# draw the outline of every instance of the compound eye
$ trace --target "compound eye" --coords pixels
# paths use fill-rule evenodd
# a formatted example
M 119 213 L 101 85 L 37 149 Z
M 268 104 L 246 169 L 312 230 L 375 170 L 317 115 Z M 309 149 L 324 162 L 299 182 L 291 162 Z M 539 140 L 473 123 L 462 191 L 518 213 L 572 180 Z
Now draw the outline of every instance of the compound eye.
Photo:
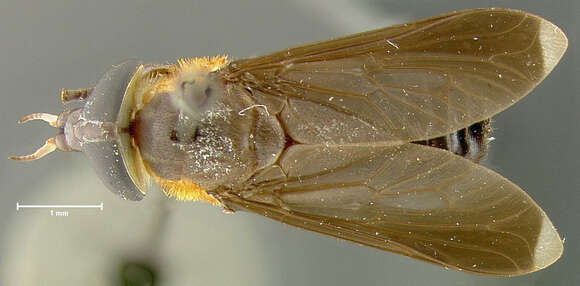
M 125 199 L 136 201 L 143 199 L 145 190 L 137 186 L 130 173 L 132 165 L 128 150 L 128 140 L 124 140 L 123 135 L 115 131 L 122 130 L 124 126 L 119 126 L 128 120 L 120 120 L 120 116 L 129 116 L 122 109 L 123 101 L 126 90 L 134 74 L 141 64 L 137 61 L 131 60 L 115 66 L 105 73 L 86 99 L 81 116 L 85 120 L 92 122 L 97 122 L 103 126 L 110 126 L 109 130 L 104 130 L 107 136 L 107 140 L 83 141 L 82 150 L 90 160 L 91 164 L 103 183 L 113 192 Z

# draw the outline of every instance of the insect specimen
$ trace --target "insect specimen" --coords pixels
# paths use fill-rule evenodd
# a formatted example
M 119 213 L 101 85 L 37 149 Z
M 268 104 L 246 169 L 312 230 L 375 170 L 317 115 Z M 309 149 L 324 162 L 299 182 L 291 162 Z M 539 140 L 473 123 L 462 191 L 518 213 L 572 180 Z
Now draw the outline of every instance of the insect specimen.
M 544 211 L 520 188 L 499 174 L 477 164 L 487 150 L 490 118 L 525 96 L 549 74 L 567 49 L 567 39 L 559 28 L 540 17 L 520 11 L 505 9 L 476 9 L 456 12 L 428 19 L 289 49 L 261 57 L 229 61 L 225 56 L 179 60 L 176 64 L 147 64 L 136 61 L 127 61 L 110 69 L 94 88 L 62 91 L 62 102 L 84 101 L 83 107 L 68 109 L 58 116 L 42 113 L 29 115 L 21 120 L 41 119 L 60 129 L 59 133 L 32 155 L 11 157 L 16 160 L 35 160 L 55 150 L 85 152 L 97 173 L 110 190 L 129 200 L 141 200 L 146 193 L 151 179 L 160 185 L 166 194 L 181 200 L 203 200 L 232 211 L 250 211 L 284 223 L 447 267 L 485 275 L 506 276 L 522 275 L 547 267 L 559 258 L 563 250 L 561 239 Z

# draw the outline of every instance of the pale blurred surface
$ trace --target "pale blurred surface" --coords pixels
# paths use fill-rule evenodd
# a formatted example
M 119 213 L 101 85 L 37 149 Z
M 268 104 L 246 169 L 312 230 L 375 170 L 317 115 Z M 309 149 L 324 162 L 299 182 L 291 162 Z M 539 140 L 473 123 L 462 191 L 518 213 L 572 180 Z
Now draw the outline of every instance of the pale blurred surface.
M 80 154 L 55 153 L 33 163 L 17 163 L 1 159 L 0 227 L 0 285 L 118 285 L 122 265 L 127 262 L 149 264 L 159 285 L 580 285 L 579 205 L 580 201 L 580 126 L 579 40 L 580 30 L 580 2 L 572 0 L 550 1 L 345 1 L 151 1 L 51 1 L 35 3 L 6 0 L 0 10 L 0 84 L 3 93 L 1 109 L 2 157 L 34 151 L 54 130 L 41 123 L 18 126 L 15 120 L 26 114 L 40 111 L 57 113 L 62 110 L 59 97 L 60 88 L 92 87 L 108 67 L 130 57 L 155 62 L 172 61 L 180 57 L 193 57 L 227 53 L 236 58 L 259 55 L 287 47 L 436 15 L 454 10 L 481 7 L 510 7 L 537 14 L 554 22 L 566 32 L 570 41 L 569 50 L 552 74 L 528 97 L 495 118 L 495 140 L 487 164 L 522 187 L 542 206 L 566 240 L 564 256 L 548 269 L 527 276 L 508 279 L 479 277 L 442 269 L 425 263 L 288 227 L 251 214 L 228 215 L 206 204 L 178 203 L 155 193 L 139 203 L 122 201 L 107 191 L 100 183 Z M 51 217 L 48 210 L 26 210 L 16 212 L 16 202 L 23 204 L 105 204 L 105 210 L 72 210 L 68 217 Z

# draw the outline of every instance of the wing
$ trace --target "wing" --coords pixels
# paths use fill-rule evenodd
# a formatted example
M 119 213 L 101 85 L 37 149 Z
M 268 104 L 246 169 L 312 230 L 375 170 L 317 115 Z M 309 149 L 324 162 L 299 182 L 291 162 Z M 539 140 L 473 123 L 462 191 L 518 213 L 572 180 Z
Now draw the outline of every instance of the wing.
M 255 98 L 262 101 L 273 101 L 272 97 L 288 99 L 280 117 L 292 138 L 303 143 L 340 142 L 417 141 L 445 135 L 479 121 L 487 119 L 506 108 L 529 93 L 555 66 L 566 50 L 567 40 L 563 32 L 553 24 L 537 16 L 520 11 L 504 9 L 479 9 L 462 11 L 424 20 L 289 49 L 257 58 L 233 61 L 221 71 L 225 80 L 251 91 Z M 352 136 L 352 130 L 358 130 L 360 134 Z
M 561 239 L 543 210 L 519 187 L 492 171 L 444 150 L 409 143 L 395 147 L 302 145 L 295 145 L 289 148 L 278 164 L 258 172 L 242 190 L 224 191 L 217 195 L 226 206 L 234 210 L 247 210 L 290 225 L 408 256 L 444 266 L 480 274 L 503 276 L 521 275 L 547 267 L 560 257 L 563 250 Z

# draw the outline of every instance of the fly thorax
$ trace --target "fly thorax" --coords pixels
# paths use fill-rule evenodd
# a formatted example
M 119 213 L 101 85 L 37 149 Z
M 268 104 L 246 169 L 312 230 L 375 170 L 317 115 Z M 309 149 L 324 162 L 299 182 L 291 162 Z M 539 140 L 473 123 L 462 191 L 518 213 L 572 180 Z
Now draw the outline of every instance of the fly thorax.
M 144 159 L 155 174 L 166 180 L 178 181 L 186 179 L 195 183 L 207 190 L 213 190 L 220 186 L 231 185 L 245 180 L 252 175 L 258 165 L 254 148 L 249 139 L 253 131 L 257 115 L 251 112 L 241 115 L 239 112 L 253 103 L 247 95 L 231 96 L 230 92 L 224 89 L 223 85 L 209 76 L 184 80 L 178 84 L 174 92 L 159 93 L 136 114 L 135 137 Z

